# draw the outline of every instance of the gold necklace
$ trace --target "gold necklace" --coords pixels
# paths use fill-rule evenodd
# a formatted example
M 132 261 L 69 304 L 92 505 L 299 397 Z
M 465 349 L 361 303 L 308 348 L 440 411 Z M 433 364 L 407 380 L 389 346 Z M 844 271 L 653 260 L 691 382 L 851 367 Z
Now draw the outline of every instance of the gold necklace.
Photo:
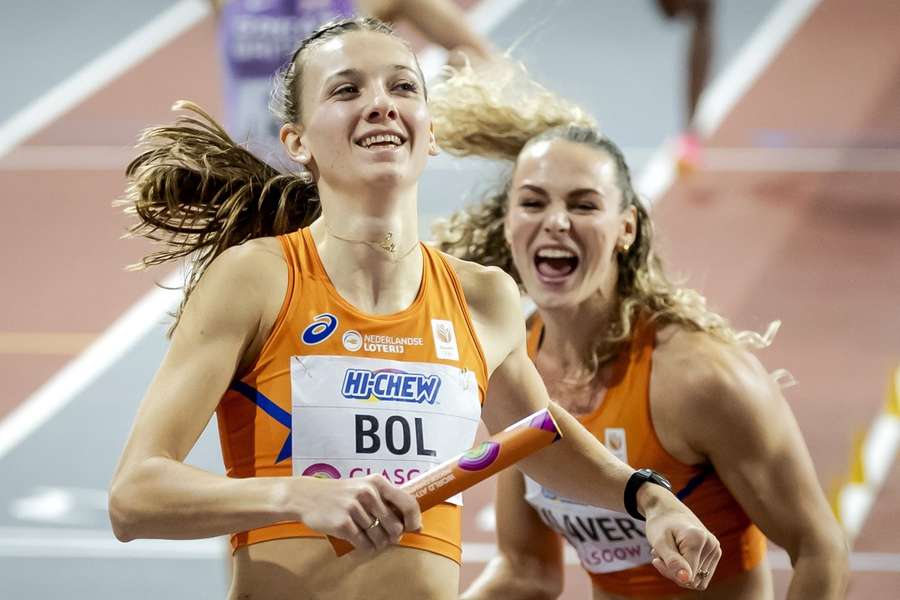
M 408 256 L 414 250 L 419 246 L 418 240 L 407 250 L 399 256 L 395 256 L 397 249 L 395 242 L 393 240 L 393 232 L 387 232 L 382 240 L 378 242 L 363 240 L 357 240 L 343 237 L 338 235 L 325 224 L 325 229 L 333 238 L 350 243 L 361 244 L 387 252 L 390 262 L 398 262 Z

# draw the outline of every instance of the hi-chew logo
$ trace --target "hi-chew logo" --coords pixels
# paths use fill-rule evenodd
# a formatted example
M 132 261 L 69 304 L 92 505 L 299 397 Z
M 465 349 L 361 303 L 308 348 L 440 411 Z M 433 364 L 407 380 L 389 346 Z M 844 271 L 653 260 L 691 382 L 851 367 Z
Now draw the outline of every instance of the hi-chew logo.
M 342 396 L 348 399 L 403 402 L 423 404 L 435 404 L 441 384 L 440 376 L 407 372 L 396 369 L 383 369 L 375 371 L 352 368 L 346 371 L 341 390 Z
M 447 320 L 433 319 L 431 321 L 434 344 L 437 358 L 441 359 L 459 361 L 459 356 L 455 333 L 452 322 Z
M 308 345 L 316 345 L 326 340 L 336 329 L 339 321 L 335 315 L 328 313 L 322 313 L 314 317 L 313 322 L 308 325 L 302 333 L 301 338 L 304 343 Z

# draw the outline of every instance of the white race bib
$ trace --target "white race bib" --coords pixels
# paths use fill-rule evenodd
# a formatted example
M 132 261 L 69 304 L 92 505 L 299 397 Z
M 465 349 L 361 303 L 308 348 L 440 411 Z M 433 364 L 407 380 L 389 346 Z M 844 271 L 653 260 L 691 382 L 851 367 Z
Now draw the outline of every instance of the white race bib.
M 538 513 L 545 524 L 566 538 L 576 551 L 584 568 L 591 573 L 607 573 L 625 570 L 651 562 L 650 547 L 644 533 L 644 522 L 632 519 L 629 514 L 578 503 L 559 496 L 525 475 L 526 487 L 525 499 Z
M 400 485 L 471 447 L 474 442 L 481 411 L 478 385 L 474 372 L 447 365 L 344 356 L 292 356 L 291 361 L 292 403 L 292 453 L 294 474 L 336 478 L 362 477 L 371 474 L 381 474 L 392 483 Z M 461 495 L 457 495 L 447 501 L 462 505 Z

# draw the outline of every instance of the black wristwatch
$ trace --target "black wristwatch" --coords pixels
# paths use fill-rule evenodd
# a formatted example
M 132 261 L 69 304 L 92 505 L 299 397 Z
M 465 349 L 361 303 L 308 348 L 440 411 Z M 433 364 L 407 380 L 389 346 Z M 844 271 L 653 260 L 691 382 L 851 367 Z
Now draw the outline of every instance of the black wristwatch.
M 645 517 L 637 510 L 637 493 L 642 485 L 649 482 L 663 487 L 671 492 L 672 487 L 669 481 L 660 474 L 648 468 L 643 468 L 635 471 L 630 477 L 626 485 L 624 493 L 624 503 L 626 510 L 631 517 L 638 520 L 645 521 Z

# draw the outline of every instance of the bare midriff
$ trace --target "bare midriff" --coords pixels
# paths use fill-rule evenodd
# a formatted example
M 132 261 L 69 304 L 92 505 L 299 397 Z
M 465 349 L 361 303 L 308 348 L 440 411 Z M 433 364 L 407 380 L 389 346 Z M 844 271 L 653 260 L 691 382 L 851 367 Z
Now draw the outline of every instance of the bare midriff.
M 337 559 L 331 547 L 325 540 L 314 538 L 292 538 L 263 542 L 239 548 L 234 555 L 234 571 L 229 600 L 344 600 L 363 597 L 368 600 L 420 600 L 424 598 L 440 600 L 458 599 L 459 565 L 451 559 L 424 550 L 392 546 L 374 555 L 360 556 L 355 552 Z

